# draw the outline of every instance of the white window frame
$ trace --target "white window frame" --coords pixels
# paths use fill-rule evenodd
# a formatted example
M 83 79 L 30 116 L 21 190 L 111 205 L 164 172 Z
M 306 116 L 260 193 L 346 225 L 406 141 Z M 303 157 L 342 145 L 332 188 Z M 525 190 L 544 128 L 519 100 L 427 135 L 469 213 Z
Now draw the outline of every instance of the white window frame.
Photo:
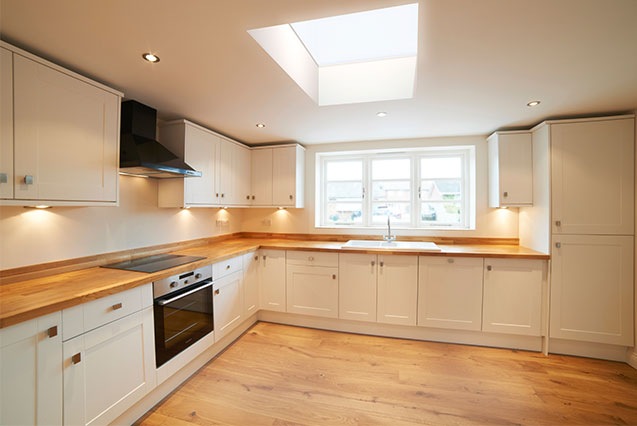
M 464 230 L 473 229 L 475 225 L 476 206 L 475 199 L 475 146 L 457 146 L 429 147 L 406 149 L 353 151 L 345 152 L 318 152 L 316 158 L 316 182 L 315 227 L 320 228 L 349 229 L 355 228 L 366 229 L 382 229 L 384 225 L 372 224 L 372 194 L 371 161 L 378 159 L 411 158 L 411 192 L 410 196 L 411 210 L 411 220 L 409 224 L 396 224 L 396 228 L 407 229 L 436 230 Z M 420 159 L 424 157 L 429 158 L 459 156 L 462 162 L 461 193 L 461 215 L 459 224 L 442 223 L 438 224 L 423 222 L 421 216 L 421 201 L 419 197 L 419 191 L 421 180 Z M 327 195 L 326 167 L 329 162 L 358 160 L 362 161 L 362 186 L 364 193 L 362 201 L 362 223 L 345 224 L 341 225 L 328 222 L 326 207 L 328 202 Z

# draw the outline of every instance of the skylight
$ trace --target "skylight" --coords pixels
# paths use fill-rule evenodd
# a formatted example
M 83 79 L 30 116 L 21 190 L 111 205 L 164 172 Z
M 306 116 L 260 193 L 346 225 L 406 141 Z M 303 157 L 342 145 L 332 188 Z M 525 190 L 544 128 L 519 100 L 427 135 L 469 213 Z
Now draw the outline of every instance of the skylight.
M 247 31 L 261 46 L 311 98 L 321 105 L 330 105 L 412 98 L 414 90 L 418 34 L 418 4 L 406 5 L 275 26 Z

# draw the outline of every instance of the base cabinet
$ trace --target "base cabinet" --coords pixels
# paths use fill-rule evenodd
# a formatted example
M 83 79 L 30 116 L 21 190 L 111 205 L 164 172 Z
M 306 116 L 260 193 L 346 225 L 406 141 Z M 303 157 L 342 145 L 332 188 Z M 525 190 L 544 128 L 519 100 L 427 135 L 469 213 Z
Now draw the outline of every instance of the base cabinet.
M 339 254 L 339 271 L 340 275 L 339 294 L 339 318 L 343 319 L 376 322 L 377 310 L 377 289 L 378 265 L 377 255 L 369 254 Z
M 258 252 L 244 254 L 242 258 L 244 275 L 243 282 L 243 312 L 246 317 L 255 313 L 259 310 L 259 272 L 260 258 Z
M 243 304 L 242 287 L 243 275 L 243 271 L 237 271 L 218 279 L 216 277 L 213 287 L 213 305 L 214 317 L 215 339 L 217 341 L 226 335 L 233 329 L 240 324 L 242 318 Z
M 260 270 L 260 301 L 261 309 L 282 312 L 286 312 L 286 252 L 282 250 L 260 250 L 261 261 Z
M 482 331 L 524 335 L 538 336 L 542 335 L 542 298 L 543 284 L 546 278 L 544 262 L 539 260 L 485 259 L 484 280 Z
M 634 298 L 633 281 L 634 237 L 628 236 L 558 235 L 554 235 L 551 272 L 551 310 L 550 337 L 625 346 L 632 346 L 634 342 L 633 302 Z
M 94 425 L 109 424 L 154 387 L 155 372 L 154 364 L 153 325 L 152 308 L 146 308 L 64 342 L 64 425 Z
M 482 322 L 482 286 L 483 258 L 439 257 L 430 257 L 420 256 L 419 261 L 418 325 L 443 328 L 469 330 L 480 330 Z
M 333 318 L 338 318 L 338 293 L 339 289 L 338 270 L 338 254 L 331 253 L 297 252 L 288 252 L 287 257 L 287 312 Z
M 61 312 L 52 314 L 18 324 L 0 330 L 0 425 L 62 425 L 62 400 L 63 390 Z
M 383 323 L 405 325 L 416 325 L 418 282 L 418 256 L 392 256 L 378 255 L 378 272 L 377 313 L 377 321 Z

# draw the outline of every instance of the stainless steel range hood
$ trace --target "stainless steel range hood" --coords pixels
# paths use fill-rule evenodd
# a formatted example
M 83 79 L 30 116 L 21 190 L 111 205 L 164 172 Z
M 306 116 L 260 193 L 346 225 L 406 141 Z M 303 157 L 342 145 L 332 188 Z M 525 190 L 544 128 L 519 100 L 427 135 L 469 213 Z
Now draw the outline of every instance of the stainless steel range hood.
M 122 102 L 121 109 L 120 156 L 120 174 L 152 178 L 169 178 L 200 177 L 202 173 L 193 169 L 180 158 L 162 145 L 156 139 L 156 110 L 133 100 Z

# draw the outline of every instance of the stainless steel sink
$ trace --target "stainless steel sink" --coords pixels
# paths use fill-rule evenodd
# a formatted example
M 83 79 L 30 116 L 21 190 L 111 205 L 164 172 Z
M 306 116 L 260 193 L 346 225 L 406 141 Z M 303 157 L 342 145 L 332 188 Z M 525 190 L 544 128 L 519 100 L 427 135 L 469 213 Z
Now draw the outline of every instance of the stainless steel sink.
M 394 241 L 390 242 L 386 241 L 370 240 L 350 240 L 341 247 L 344 249 L 382 249 L 400 251 L 439 251 L 441 250 L 434 242 L 406 241 Z

